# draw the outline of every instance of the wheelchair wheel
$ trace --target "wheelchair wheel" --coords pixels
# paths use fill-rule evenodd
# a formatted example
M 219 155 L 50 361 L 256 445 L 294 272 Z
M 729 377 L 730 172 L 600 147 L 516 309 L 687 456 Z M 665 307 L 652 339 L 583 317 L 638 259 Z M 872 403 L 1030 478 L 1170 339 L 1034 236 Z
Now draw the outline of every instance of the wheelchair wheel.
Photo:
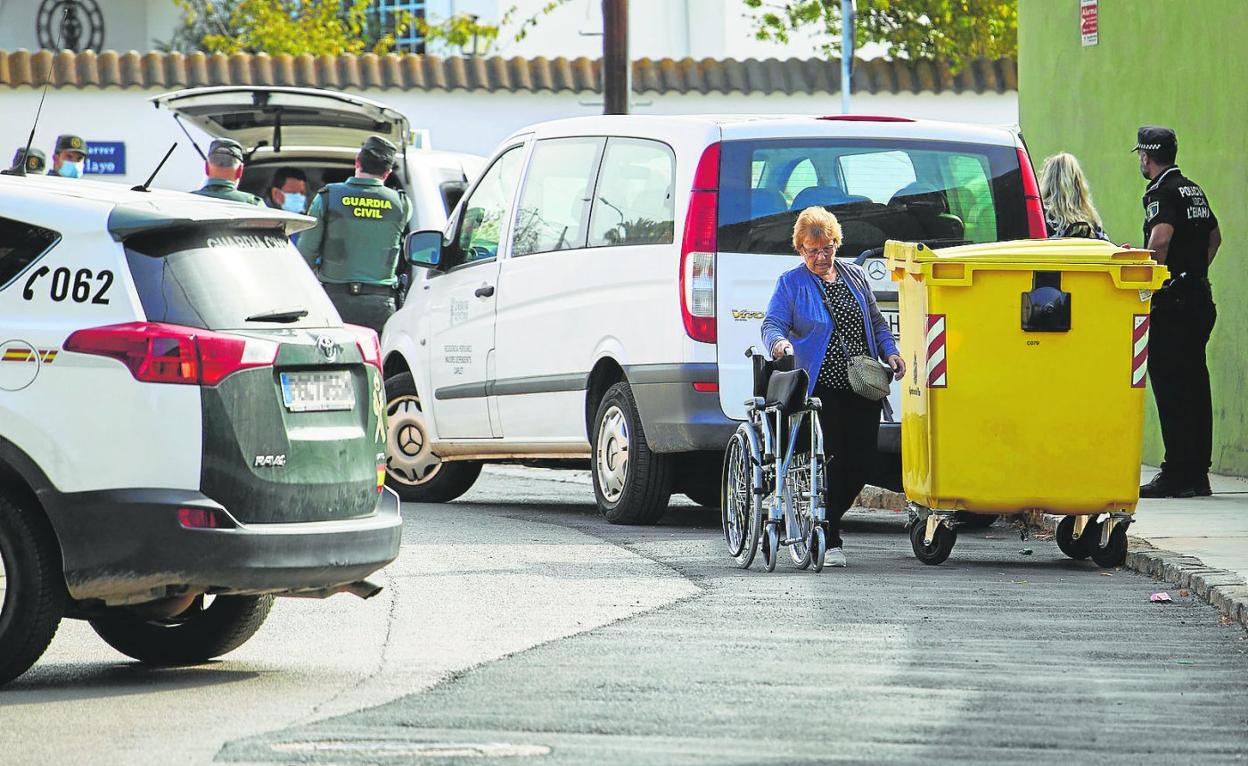
M 726 450 L 721 491 L 721 515 L 724 533 L 729 552 L 739 568 L 750 568 L 758 548 L 762 519 L 759 496 L 754 492 L 753 481 L 754 473 L 748 439 L 740 428 L 730 441 Z
M 769 572 L 773 572 L 776 566 L 780 546 L 779 537 L 779 523 L 766 523 L 761 542 L 762 552 L 765 571 Z
M 784 479 L 785 537 L 793 541 L 788 547 L 793 564 L 799 569 L 807 569 L 812 561 L 809 543 L 813 526 L 812 504 L 815 500 L 809 486 L 811 475 L 809 463 L 802 455 L 797 455 Z
M 824 567 L 827 548 L 826 541 L 826 533 L 822 527 L 818 526 L 813 528 L 809 544 L 809 553 L 815 572 L 821 572 Z

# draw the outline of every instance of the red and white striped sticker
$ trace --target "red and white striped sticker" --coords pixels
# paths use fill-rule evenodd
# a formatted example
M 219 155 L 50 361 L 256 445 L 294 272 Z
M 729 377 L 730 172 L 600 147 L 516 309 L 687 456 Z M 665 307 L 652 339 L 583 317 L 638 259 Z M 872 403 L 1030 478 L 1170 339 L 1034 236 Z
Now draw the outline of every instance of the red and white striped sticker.
M 945 315 L 935 315 L 929 314 L 926 319 L 927 367 L 927 387 L 932 388 L 947 388 L 946 331 L 946 320 Z
M 1133 320 L 1132 372 L 1131 387 L 1136 388 L 1141 388 L 1145 387 L 1147 368 L 1150 315 L 1134 315 Z

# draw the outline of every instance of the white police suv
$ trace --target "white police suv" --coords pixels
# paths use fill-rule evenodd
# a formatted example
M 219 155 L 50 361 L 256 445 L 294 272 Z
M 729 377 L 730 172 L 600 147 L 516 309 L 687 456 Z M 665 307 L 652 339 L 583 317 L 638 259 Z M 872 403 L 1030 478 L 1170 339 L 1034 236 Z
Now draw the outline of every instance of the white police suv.
M 386 421 L 377 335 L 343 323 L 287 235 L 312 223 L 305 217 L 180 193 L 136 191 L 112 184 L 54 178 L 0 177 L 0 684 L 24 672 L 43 652 L 63 617 L 87 619 L 105 641 L 130 656 L 155 665 L 196 663 L 237 648 L 260 628 L 275 595 L 324 596 L 344 591 L 366 596 L 377 591 L 365 578 L 397 557 L 401 522 L 397 497 L 381 483 Z

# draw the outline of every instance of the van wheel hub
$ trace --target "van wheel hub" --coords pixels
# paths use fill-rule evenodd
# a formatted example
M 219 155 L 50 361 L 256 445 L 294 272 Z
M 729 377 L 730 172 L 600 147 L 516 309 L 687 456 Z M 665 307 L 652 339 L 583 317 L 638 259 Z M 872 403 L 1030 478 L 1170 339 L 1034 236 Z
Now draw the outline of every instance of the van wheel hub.
M 389 402 L 388 409 L 389 427 L 387 439 L 386 469 L 390 476 L 403 484 L 416 485 L 429 481 L 437 474 L 442 464 L 440 459 L 431 452 L 423 414 L 418 401 L 414 396 L 401 396 Z
M 627 475 L 629 452 L 629 441 L 628 424 L 623 412 L 618 407 L 612 406 L 605 414 L 600 423 L 595 454 L 595 469 L 602 494 L 608 502 L 617 502 L 622 495 Z

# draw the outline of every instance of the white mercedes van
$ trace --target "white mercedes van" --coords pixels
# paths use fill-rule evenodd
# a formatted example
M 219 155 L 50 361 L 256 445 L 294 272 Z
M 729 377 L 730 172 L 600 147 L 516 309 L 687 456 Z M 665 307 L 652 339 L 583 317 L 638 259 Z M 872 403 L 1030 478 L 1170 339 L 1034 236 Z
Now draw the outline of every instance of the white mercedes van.
M 407 304 L 387 324 L 382 340 L 389 408 L 388 481 L 406 500 L 448 501 L 470 488 L 484 462 L 537 459 L 591 462 L 597 505 L 612 523 L 654 523 L 675 491 L 705 505 L 717 505 L 720 453 L 744 412 L 752 380 L 744 351 L 758 340 L 765 309 L 779 274 L 800 262 L 791 247 L 791 231 L 799 210 L 818 204 L 837 214 L 845 233 L 842 253 L 863 263 L 884 314 L 896 322 L 896 290 L 881 261 L 885 240 L 900 239 L 938 246 L 1045 236 L 1033 170 L 1018 132 L 1010 129 L 883 117 L 629 116 L 564 119 L 523 129 L 504 141 L 442 231 L 416 232 L 407 242 L 413 273 Z M 880 434 L 880 485 L 899 484 L 900 426 L 886 421 Z

